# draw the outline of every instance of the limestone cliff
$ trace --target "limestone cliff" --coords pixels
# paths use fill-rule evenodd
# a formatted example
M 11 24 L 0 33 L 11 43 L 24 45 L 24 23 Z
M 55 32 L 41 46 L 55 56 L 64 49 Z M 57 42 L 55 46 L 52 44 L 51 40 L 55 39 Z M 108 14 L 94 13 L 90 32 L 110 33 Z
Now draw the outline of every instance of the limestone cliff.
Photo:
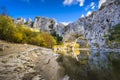
M 33 28 L 39 29 L 40 31 L 44 31 L 50 33 L 54 30 L 54 28 L 56 25 L 56 21 L 53 19 L 51 19 L 43 17 L 36 17 L 33 24 Z
M 55 31 L 55 27 L 58 27 L 56 26 L 57 24 L 57 23 L 55 19 L 45 18 L 47 17 L 41 17 L 37 16 L 37 18 L 36 16 L 34 20 L 33 20 L 30 18 L 27 19 L 27 21 L 23 18 L 17 18 L 15 21 L 16 24 L 19 24 L 17 23 L 21 24 L 25 24 L 32 28 L 36 29 L 40 29 L 38 30 L 43 31 L 49 33 L 53 33 L 51 32 Z
M 61 36 L 63 37 L 63 41 L 68 41 L 72 40 L 72 41 L 76 39 L 76 38 L 80 36 L 84 36 L 84 37 L 88 42 L 88 44 L 92 45 L 90 46 L 94 48 L 99 47 L 99 48 L 103 47 L 107 47 L 106 45 L 107 37 L 104 36 L 109 35 L 110 35 L 110 34 L 109 30 L 114 28 L 115 25 L 120 24 L 120 0 L 105 0 L 103 3 L 102 1 L 100 7 L 99 5 L 99 10 L 97 11 L 92 12 L 92 14 L 86 17 L 78 19 L 78 20 L 72 23 L 71 23 L 66 26 L 60 23 L 57 23 L 55 19 L 52 19 L 44 17 L 36 17 L 33 22 L 30 18 L 26 23 L 27 25 L 33 28 L 38 29 L 41 31 L 43 31 L 49 33 L 55 32 Z M 26 21 L 22 18 L 20 18 L 16 20 L 16 23 L 19 23 L 24 24 L 25 22 Z
M 88 42 L 91 46 L 91 47 L 95 48 L 98 47 L 102 48 L 100 47 L 106 47 L 106 42 L 107 38 L 104 36 L 109 35 L 109 30 L 114 28 L 114 26 L 120 23 L 120 0 L 108 0 L 108 1 L 101 5 L 100 9 L 96 12 L 93 12 L 90 16 L 82 18 L 81 18 L 75 22 L 71 23 L 65 27 L 66 31 L 64 37 L 64 41 L 67 41 L 71 39 L 75 40 L 74 39 L 76 38 L 75 35 L 79 35 L 78 36 L 82 35 L 86 38 Z
M 26 20 L 24 18 L 20 17 L 21 18 L 17 18 L 15 21 L 16 24 L 19 24 L 17 23 L 21 24 L 25 24 L 26 22 Z

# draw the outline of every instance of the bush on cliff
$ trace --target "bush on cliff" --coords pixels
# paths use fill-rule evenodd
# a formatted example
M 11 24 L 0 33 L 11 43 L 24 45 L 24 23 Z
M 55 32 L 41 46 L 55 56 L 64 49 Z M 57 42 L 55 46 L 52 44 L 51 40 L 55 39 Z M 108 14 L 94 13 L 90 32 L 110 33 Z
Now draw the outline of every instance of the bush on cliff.
M 117 25 L 116 25 L 114 29 L 111 31 L 111 36 L 110 34 L 109 39 L 110 41 L 119 42 L 120 44 L 120 24 L 119 24 Z
M 115 48 L 120 47 L 120 24 L 119 24 L 115 26 L 114 25 L 114 29 L 110 30 L 111 35 L 109 35 L 107 43 L 110 48 Z

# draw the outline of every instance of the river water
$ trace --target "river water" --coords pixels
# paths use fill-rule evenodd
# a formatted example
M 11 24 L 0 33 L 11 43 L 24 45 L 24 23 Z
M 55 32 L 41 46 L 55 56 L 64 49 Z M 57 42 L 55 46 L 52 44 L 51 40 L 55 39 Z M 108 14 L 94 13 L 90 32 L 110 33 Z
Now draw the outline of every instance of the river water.
M 120 52 L 110 52 L 100 51 L 94 50 L 96 51 L 82 51 L 68 52 L 63 54 L 68 54 L 66 55 L 60 55 L 57 60 L 58 63 L 61 67 L 59 71 L 59 76 L 61 76 L 61 78 L 57 80 L 120 80 Z M 76 54 L 74 58 L 72 55 L 73 53 Z

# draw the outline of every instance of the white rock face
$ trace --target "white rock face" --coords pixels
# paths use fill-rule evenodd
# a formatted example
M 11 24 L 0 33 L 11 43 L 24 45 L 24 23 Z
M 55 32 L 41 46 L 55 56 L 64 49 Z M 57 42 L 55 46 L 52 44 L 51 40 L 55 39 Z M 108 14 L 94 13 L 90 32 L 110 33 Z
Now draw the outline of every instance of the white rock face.
M 27 23 L 27 24 L 30 28 L 31 26 L 32 28 L 33 22 L 31 18 L 28 18 Z
M 120 0 L 100 0 L 99 2 L 99 6 L 97 7 L 101 8 L 109 5 L 110 4 L 115 3 L 119 3 L 120 1 Z
M 96 12 L 93 12 L 90 16 L 83 18 L 80 19 L 75 22 L 71 23 L 66 27 L 64 28 L 67 29 L 64 36 L 64 41 L 66 41 L 72 39 L 70 38 L 75 39 L 75 35 L 83 35 L 88 41 L 88 42 L 91 46 L 91 47 L 95 48 L 96 47 L 105 47 L 106 43 L 106 39 L 108 38 L 105 38 L 105 35 L 109 35 L 109 29 L 113 29 L 113 25 L 114 26 L 118 24 L 120 24 L 120 0 L 108 0 L 107 3 L 107 5 L 103 8 Z
M 38 29 L 41 31 L 48 32 L 48 33 L 53 32 L 51 31 L 55 28 L 56 24 L 56 21 L 53 19 L 51 19 L 43 17 L 36 17 L 34 21 L 33 28 Z
M 55 19 L 52 19 L 44 17 L 36 17 L 33 22 L 31 18 L 28 18 L 27 23 L 26 21 L 24 18 L 19 18 L 16 20 L 15 21 L 16 24 L 19 24 L 17 23 L 21 24 L 25 24 L 26 22 L 26 26 L 27 25 L 32 28 L 36 29 L 40 29 L 38 30 L 43 31 L 49 33 L 53 32 L 55 29 L 56 26 L 57 28 L 57 24 Z
M 26 22 L 26 20 L 24 18 L 20 17 L 21 18 L 17 18 L 15 21 L 16 24 L 19 24 L 17 23 L 21 24 L 25 24 Z
M 100 8 L 102 4 L 106 2 L 106 0 L 99 0 L 99 4 L 98 7 Z
M 65 29 L 65 25 L 61 23 L 58 23 L 55 28 L 56 35 L 57 33 L 58 35 L 63 37 L 64 35 Z

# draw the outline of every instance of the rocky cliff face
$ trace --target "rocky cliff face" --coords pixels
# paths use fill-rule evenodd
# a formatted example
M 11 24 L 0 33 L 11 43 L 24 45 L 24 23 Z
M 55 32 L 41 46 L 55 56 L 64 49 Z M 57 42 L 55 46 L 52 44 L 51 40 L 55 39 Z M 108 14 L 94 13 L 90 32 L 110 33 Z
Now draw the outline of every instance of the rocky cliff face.
M 75 22 L 71 23 L 67 26 L 65 27 L 66 31 L 64 37 L 64 41 L 67 41 L 71 39 L 75 39 L 76 38 L 75 35 L 79 35 L 78 36 L 82 35 L 86 38 L 88 42 L 91 46 L 91 47 L 95 48 L 96 47 L 104 47 L 106 46 L 106 42 L 107 38 L 104 37 L 107 35 L 109 35 L 109 30 L 115 28 L 112 26 L 114 26 L 120 23 L 120 0 L 108 0 L 108 1 L 101 5 L 100 9 L 96 12 L 93 12 L 90 16 L 83 18 L 80 19 Z
M 38 30 L 43 31 L 49 33 L 50 33 L 54 31 L 55 31 L 55 27 L 57 27 L 57 23 L 55 19 L 52 19 L 44 17 L 36 17 L 33 22 L 31 18 L 26 19 L 28 20 L 26 22 L 24 18 L 17 18 L 19 19 L 15 20 L 15 23 L 24 24 L 28 25 L 30 27 L 36 29 L 40 29 Z M 58 26 L 59 26 L 59 25 L 58 24 Z
M 63 37 L 65 32 L 65 25 L 61 23 L 59 23 L 59 25 L 58 23 L 54 29 L 56 30 L 53 30 L 57 33 L 55 34 L 59 34 L 58 35 Z
M 120 0 L 105 0 L 104 3 L 103 3 L 99 6 L 99 10 L 95 12 L 95 11 L 89 16 L 82 18 L 81 18 L 74 22 L 69 24 L 66 26 L 62 24 L 57 24 L 57 22 L 53 19 L 51 19 L 43 17 L 36 17 L 34 21 L 33 21 L 30 19 L 29 18 L 26 24 L 27 24 L 27 25 L 36 29 L 39 29 L 40 31 L 44 31 L 48 33 L 56 32 L 58 34 L 63 37 L 63 41 L 67 41 L 74 40 L 78 37 L 80 36 L 84 36 L 85 38 L 91 46 L 92 47 L 94 48 L 99 47 L 106 47 L 106 43 L 107 37 L 104 36 L 111 34 L 109 32 L 109 30 L 114 28 L 115 25 L 120 24 Z M 22 18 L 19 19 L 15 22 L 18 23 L 24 24 L 25 22 L 26 21 Z
M 32 27 L 33 26 L 33 22 L 31 18 L 28 18 L 28 19 L 26 24 L 30 27 Z
M 39 29 L 40 31 L 44 31 L 50 33 L 54 30 L 54 28 L 56 25 L 56 21 L 53 19 L 51 19 L 43 17 L 36 17 L 33 24 L 33 28 Z
M 26 22 L 26 20 L 24 18 L 20 17 L 21 18 L 17 18 L 15 21 L 16 24 L 19 24 L 17 23 L 21 24 L 25 24 Z

